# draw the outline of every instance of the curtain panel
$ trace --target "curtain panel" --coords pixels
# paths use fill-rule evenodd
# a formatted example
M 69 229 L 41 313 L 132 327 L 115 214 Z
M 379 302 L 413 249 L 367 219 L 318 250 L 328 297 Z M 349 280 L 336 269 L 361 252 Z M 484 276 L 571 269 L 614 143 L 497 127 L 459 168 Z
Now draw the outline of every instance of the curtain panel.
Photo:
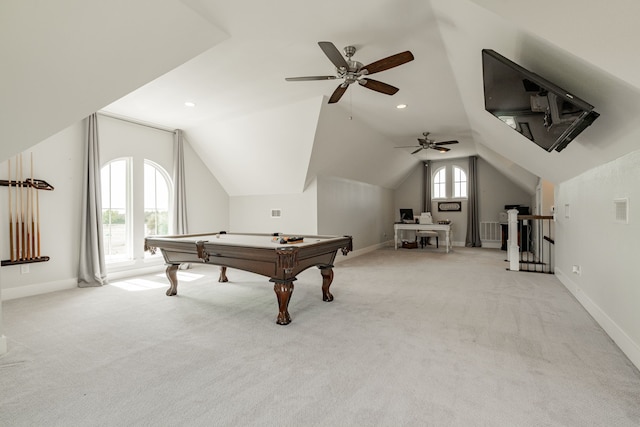
M 88 130 L 86 148 L 84 158 L 82 203 L 80 252 L 78 274 L 78 287 L 90 287 L 101 286 L 107 283 L 102 225 L 101 186 L 101 165 L 99 155 L 99 137 L 97 113 L 87 117 L 87 126 Z
M 480 247 L 481 245 L 479 227 L 478 201 L 477 170 L 477 156 L 469 156 L 468 191 L 467 230 L 465 246 L 470 247 Z
M 431 167 L 431 160 L 424 161 L 423 175 L 424 177 L 423 182 L 424 186 L 423 193 L 423 208 L 422 212 L 431 212 L 432 200 Z
M 174 136 L 174 153 L 173 176 L 174 191 L 173 192 L 173 204 L 174 208 L 173 223 L 173 232 L 177 234 L 188 234 L 187 211 L 186 189 L 185 176 L 184 153 L 184 137 L 182 129 L 176 129 Z

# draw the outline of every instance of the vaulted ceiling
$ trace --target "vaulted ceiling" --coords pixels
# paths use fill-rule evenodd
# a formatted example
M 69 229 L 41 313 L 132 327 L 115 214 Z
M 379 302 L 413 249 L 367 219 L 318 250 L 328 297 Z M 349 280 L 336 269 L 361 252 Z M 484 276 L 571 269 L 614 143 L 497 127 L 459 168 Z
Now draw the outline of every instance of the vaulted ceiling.
M 5 0 L 0 5 L 0 51 L 4 57 L 1 83 L 0 118 L 6 143 L 0 144 L 0 161 L 35 144 L 97 110 L 184 130 L 188 140 L 230 195 L 289 193 L 302 191 L 316 174 L 334 175 L 394 189 L 419 160 L 479 155 L 527 190 L 532 192 L 539 177 L 557 183 L 639 148 L 640 128 L 635 119 L 640 111 L 640 61 L 634 51 L 640 34 L 634 22 L 640 11 L 640 6 L 635 0 L 618 0 L 586 6 L 582 0 L 522 2 L 499 0 L 354 0 L 347 3 L 331 0 L 312 4 L 291 0 L 274 1 L 168 0 L 160 4 L 151 0 L 73 1 Z M 602 116 L 562 152 L 546 153 L 484 111 L 480 50 L 489 47 L 593 104 Z M 373 76 L 400 89 L 393 97 L 352 85 L 337 104 L 326 104 L 338 81 L 285 82 L 284 77 L 334 74 L 335 68 L 317 45 L 317 41 L 331 41 L 339 48 L 349 45 L 357 47 L 354 58 L 365 64 L 410 49 L 416 60 Z M 426 130 L 435 140 L 460 140 L 447 155 L 427 149 L 413 155 L 395 146 L 414 145 Z M 185 107 L 184 101 L 193 101 L 196 107 Z M 403 111 L 395 108 L 400 103 L 408 105 Z

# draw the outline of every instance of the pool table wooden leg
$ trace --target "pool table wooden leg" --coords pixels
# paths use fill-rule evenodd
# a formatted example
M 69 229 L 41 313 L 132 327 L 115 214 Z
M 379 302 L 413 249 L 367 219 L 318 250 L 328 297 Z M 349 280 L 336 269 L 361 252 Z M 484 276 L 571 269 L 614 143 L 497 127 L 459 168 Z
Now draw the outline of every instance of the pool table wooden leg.
M 178 283 L 177 276 L 177 271 L 180 265 L 178 264 L 170 264 L 166 270 L 166 275 L 170 283 L 170 286 L 166 293 L 167 296 L 173 296 L 177 294 L 177 287 Z
M 219 282 L 228 282 L 228 277 L 227 279 L 226 273 L 227 267 L 221 265 L 220 270 Z
M 333 279 L 333 271 L 332 266 L 327 266 L 323 267 L 319 267 L 323 280 L 322 286 L 323 300 L 328 302 L 333 301 L 333 296 L 330 292 L 329 288 L 332 283 Z
M 277 319 L 277 324 L 283 325 L 287 325 L 292 321 L 288 312 L 288 307 L 289 303 L 294 287 L 293 282 L 274 282 L 274 290 L 276 294 L 279 306 L 279 311 Z

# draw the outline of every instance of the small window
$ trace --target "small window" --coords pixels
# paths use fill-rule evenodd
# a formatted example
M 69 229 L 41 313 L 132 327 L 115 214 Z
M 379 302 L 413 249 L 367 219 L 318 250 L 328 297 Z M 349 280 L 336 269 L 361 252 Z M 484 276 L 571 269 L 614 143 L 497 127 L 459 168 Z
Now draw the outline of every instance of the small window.
M 436 171 L 434 176 L 433 187 L 433 198 L 446 198 L 446 169 L 443 167 Z
M 453 169 L 453 173 L 454 177 L 453 181 L 454 185 L 453 198 L 467 198 L 467 177 L 465 171 L 458 167 L 454 166 Z

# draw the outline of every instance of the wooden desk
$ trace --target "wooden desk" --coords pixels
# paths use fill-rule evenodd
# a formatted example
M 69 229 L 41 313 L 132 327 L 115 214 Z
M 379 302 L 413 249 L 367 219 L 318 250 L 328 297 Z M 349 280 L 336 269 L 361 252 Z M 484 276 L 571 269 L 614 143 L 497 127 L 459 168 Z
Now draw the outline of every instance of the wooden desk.
M 417 231 L 418 230 L 424 230 L 440 232 L 445 232 L 445 244 L 447 254 L 452 246 L 450 238 L 451 224 L 439 224 L 435 223 L 433 224 L 395 223 L 394 226 L 394 243 L 396 251 L 398 247 L 398 231 L 407 230 Z

